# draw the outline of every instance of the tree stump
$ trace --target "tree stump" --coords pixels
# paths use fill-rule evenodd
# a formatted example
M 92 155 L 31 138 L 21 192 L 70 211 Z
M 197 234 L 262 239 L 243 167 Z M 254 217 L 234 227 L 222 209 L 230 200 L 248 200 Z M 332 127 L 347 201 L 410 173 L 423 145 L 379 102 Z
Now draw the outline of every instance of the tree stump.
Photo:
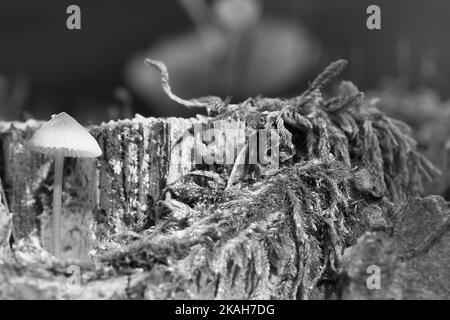
M 192 169 L 191 156 L 193 138 L 188 136 L 189 130 L 197 120 L 172 118 L 165 119 L 147 118 L 140 118 L 105 124 L 89 129 L 102 147 L 103 155 L 97 159 L 76 159 L 66 158 L 64 165 L 62 210 L 63 232 L 63 256 L 67 258 L 77 258 L 85 261 L 89 260 L 89 251 L 100 245 L 104 240 L 127 231 L 132 231 L 145 223 L 164 186 Z M 11 210 L 14 214 L 14 224 L 13 236 L 16 241 L 36 232 L 47 249 L 51 243 L 51 228 L 53 169 L 53 159 L 30 151 L 26 145 L 38 123 L 32 122 L 13 126 L 1 134 L 4 183 Z
M 65 163 L 63 188 L 64 260 L 54 260 L 44 248 L 49 244 L 51 210 L 52 160 L 30 152 L 25 145 L 33 129 L 30 125 L 17 125 L 1 134 L 3 178 L 13 216 L 13 261 L 3 258 L 0 273 L 0 298 L 76 298 L 97 299 L 116 298 L 151 299 L 301 299 L 337 297 L 338 279 L 345 248 L 354 245 L 361 234 L 371 230 L 391 231 L 396 214 L 395 207 L 410 197 L 420 194 L 424 176 L 430 178 L 437 169 L 419 153 L 406 125 L 382 114 L 352 83 L 344 82 L 337 97 L 325 100 L 319 90 L 344 68 L 346 61 L 336 61 L 316 78 L 302 95 L 291 99 L 254 98 L 233 106 L 219 99 L 182 101 L 188 105 L 205 106 L 212 117 L 193 119 L 165 119 L 143 118 L 107 123 L 90 129 L 104 153 L 96 160 L 69 160 Z M 230 166 L 214 162 L 209 168 L 192 160 L 192 152 L 197 149 L 195 133 L 190 130 L 197 122 L 206 127 L 216 126 L 216 121 L 237 121 L 248 125 L 244 132 L 248 139 Z M 266 175 L 262 164 L 239 163 L 237 159 L 251 154 L 250 139 L 260 129 L 273 129 L 278 137 L 279 169 Z M 67 278 L 67 268 L 79 271 L 78 282 Z M 257 151 L 267 151 L 269 145 L 257 143 Z M 161 68 L 166 91 L 170 90 L 167 77 Z M 207 147 L 217 148 L 220 139 L 209 142 Z M 223 130 L 219 136 L 227 136 Z

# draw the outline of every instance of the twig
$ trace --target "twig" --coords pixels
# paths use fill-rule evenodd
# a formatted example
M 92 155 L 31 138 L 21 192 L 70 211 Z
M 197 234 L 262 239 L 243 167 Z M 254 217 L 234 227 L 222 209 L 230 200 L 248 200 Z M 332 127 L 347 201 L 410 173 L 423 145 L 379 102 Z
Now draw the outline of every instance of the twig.
M 197 99 L 188 99 L 190 100 L 183 99 L 174 94 L 172 91 L 169 80 L 169 74 L 167 69 L 164 63 L 160 61 L 149 59 L 145 59 L 145 64 L 152 67 L 156 69 L 160 72 L 161 76 L 161 81 L 163 89 L 170 99 L 188 108 L 206 108 L 211 103 L 208 101 L 201 101 Z

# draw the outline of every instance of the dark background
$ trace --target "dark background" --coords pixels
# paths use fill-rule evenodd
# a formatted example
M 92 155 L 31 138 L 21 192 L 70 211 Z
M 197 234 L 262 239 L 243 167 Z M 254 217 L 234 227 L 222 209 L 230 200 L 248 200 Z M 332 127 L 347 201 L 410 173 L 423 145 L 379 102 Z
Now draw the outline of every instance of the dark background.
M 127 86 L 124 70 L 130 58 L 136 53 L 152 46 L 162 39 L 194 29 L 194 24 L 178 1 L 118 0 L 79 0 L 75 1 L 55 0 L 0 0 L 0 70 L 4 94 L 13 97 L 1 105 L 0 116 L 8 120 L 22 120 L 30 116 L 46 119 L 53 113 L 64 111 L 71 113 L 85 123 L 94 123 L 123 115 L 119 112 L 110 112 L 108 106 L 123 103 L 114 92 L 117 87 Z M 296 81 L 268 94 L 289 95 L 300 93 L 315 74 L 330 62 L 338 58 L 346 58 L 351 62 L 343 77 L 353 81 L 363 90 L 375 88 L 385 77 L 401 77 L 406 85 L 412 89 L 425 86 L 433 88 L 443 97 L 448 97 L 450 76 L 450 46 L 448 33 L 450 29 L 450 2 L 446 0 L 392 0 L 376 1 L 354 0 L 293 0 L 271 1 L 262 1 L 263 17 L 272 17 L 300 24 L 317 42 L 320 48 L 317 59 L 308 71 L 298 76 Z M 156 115 L 188 115 L 184 110 L 169 108 L 164 111 L 155 103 L 138 96 L 129 88 L 132 101 L 131 113 L 138 112 L 145 116 Z M 382 31 L 369 31 L 366 27 L 366 7 L 371 4 L 380 5 L 382 12 Z M 66 27 L 66 8 L 71 4 L 80 5 L 82 14 L 82 31 L 69 31 Z M 231 95 L 236 100 L 244 98 L 246 92 L 230 92 L 217 90 L 219 94 Z M 215 94 L 205 87 L 201 95 Z

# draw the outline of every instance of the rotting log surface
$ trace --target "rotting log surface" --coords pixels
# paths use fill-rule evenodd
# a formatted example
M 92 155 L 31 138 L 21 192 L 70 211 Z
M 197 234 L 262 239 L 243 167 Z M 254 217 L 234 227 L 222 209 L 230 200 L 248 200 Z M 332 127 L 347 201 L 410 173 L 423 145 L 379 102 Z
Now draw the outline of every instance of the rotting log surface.
M 180 139 L 196 120 L 171 118 L 165 119 L 139 118 L 132 121 L 121 121 L 92 128 L 91 132 L 98 141 L 104 153 L 98 160 L 65 158 L 63 181 L 63 198 L 62 219 L 64 223 L 62 248 L 65 256 L 89 261 L 88 252 L 113 236 L 128 231 L 138 231 L 147 221 L 148 214 L 158 198 L 164 186 L 191 169 L 191 163 L 180 160 L 184 152 L 191 153 L 189 137 L 178 143 Z M 34 233 L 38 234 L 44 246 L 48 249 L 51 242 L 51 212 L 53 176 L 53 159 L 30 151 L 25 145 L 38 124 L 32 121 L 29 125 L 14 126 L 2 133 L 1 138 L 3 149 L 3 171 L 5 188 L 8 195 L 11 209 L 14 214 L 14 223 L 13 238 L 18 240 Z

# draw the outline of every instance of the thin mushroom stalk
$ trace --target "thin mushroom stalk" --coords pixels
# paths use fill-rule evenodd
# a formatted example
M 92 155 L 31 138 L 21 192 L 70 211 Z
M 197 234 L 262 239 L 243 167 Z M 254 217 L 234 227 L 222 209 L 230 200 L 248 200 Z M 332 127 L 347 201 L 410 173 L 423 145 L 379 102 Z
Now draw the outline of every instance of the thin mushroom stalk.
M 62 180 L 64 160 L 64 153 L 60 150 L 55 153 L 54 159 L 54 175 L 53 198 L 53 206 L 52 229 L 52 254 L 60 259 L 61 255 L 61 236 L 62 230 L 61 215 L 62 205 L 61 207 L 62 197 Z
M 52 231 L 50 250 L 55 257 L 61 258 L 63 254 L 64 243 L 62 235 L 63 226 L 62 207 L 62 189 L 64 157 L 83 158 L 95 158 L 101 156 L 102 152 L 97 142 L 87 129 L 82 126 L 68 114 L 63 112 L 59 114 L 52 116 L 52 119 L 39 128 L 33 135 L 29 141 L 29 145 L 32 150 L 42 153 L 48 156 L 54 157 L 54 175 L 53 198 Z

